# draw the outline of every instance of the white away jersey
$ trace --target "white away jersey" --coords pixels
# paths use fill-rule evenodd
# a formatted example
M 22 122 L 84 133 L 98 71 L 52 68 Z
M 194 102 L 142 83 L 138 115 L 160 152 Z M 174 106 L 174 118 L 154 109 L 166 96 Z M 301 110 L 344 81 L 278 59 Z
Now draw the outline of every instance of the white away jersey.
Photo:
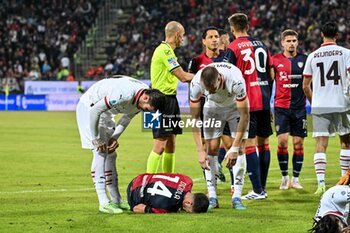
M 315 216 L 315 220 L 318 221 L 324 216 L 330 214 L 340 217 L 345 225 L 347 225 L 347 220 L 349 212 L 350 192 L 350 187 L 347 185 L 336 185 L 326 191 L 323 195 L 321 199 Z
M 206 106 L 211 107 L 223 107 L 236 106 L 236 101 L 243 101 L 246 97 L 246 91 L 245 82 L 242 76 L 241 72 L 237 67 L 232 64 L 223 62 L 218 62 L 209 64 L 208 66 L 212 66 L 216 68 L 219 73 L 223 75 L 223 79 L 220 84 L 219 88 L 215 94 L 210 94 L 204 87 L 201 81 L 201 74 L 203 69 L 198 71 L 191 82 L 190 89 L 190 98 L 191 102 L 199 102 L 202 95 L 206 97 Z
M 95 84 L 90 87 L 86 93 L 84 93 L 80 100 L 82 102 L 86 105 L 89 106 L 96 103 L 101 100 L 104 100 L 106 106 L 106 110 L 110 110 L 114 114 L 120 113 L 129 114 L 135 114 L 140 111 L 137 107 L 137 98 L 141 91 L 150 87 L 140 81 L 127 76 L 119 76 L 118 78 L 114 78 L 104 79 L 95 83 Z
M 312 86 L 313 90 L 312 99 L 312 113 L 317 114 L 340 112 L 344 112 L 350 109 L 350 104 L 348 99 L 346 98 L 345 93 L 348 87 L 347 76 L 347 70 L 350 70 L 350 50 L 340 46 L 338 46 L 334 43 L 325 43 L 327 44 L 322 44 L 320 48 L 310 54 L 307 59 L 303 73 L 304 76 L 308 77 L 312 77 Z

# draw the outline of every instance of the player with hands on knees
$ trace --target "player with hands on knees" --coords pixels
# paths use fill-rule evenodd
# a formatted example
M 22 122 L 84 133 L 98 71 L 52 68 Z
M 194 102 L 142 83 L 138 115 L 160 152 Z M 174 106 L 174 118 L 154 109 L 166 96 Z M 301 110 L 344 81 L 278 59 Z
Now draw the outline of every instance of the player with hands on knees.
M 218 151 L 220 144 L 220 139 L 222 135 L 225 124 L 227 122 L 231 131 L 231 136 L 234 140 L 231 148 L 228 152 L 226 157 L 227 161 L 227 167 L 233 167 L 233 171 L 235 179 L 235 192 L 232 197 L 232 204 L 235 209 L 246 209 L 241 201 L 241 195 L 243 187 L 244 175 L 246 164 L 244 154 L 238 155 L 239 149 L 242 144 L 242 140 L 248 137 L 247 131 L 249 118 L 249 102 L 246 96 L 246 90 L 245 83 L 240 70 L 232 64 L 218 62 L 209 64 L 204 68 L 197 72 L 190 85 L 190 106 L 191 116 L 195 121 L 195 127 L 192 128 L 193 136 L 196 146 L 199 158 L 199 162 L 204 171 L 209 195 L 209 209 L 219 208 L 216 191 L 216 177 L 218 166 Z M 201 96 L 205 96 L 206 100 L 203 109 L 203 121 L 200 120 L 200 100 Z M 201 139 L 200 126 L 200 121 L 204 125 L 210 125 L 203 128 L 206 148 L 203 148 Z
M 155 89 L 151 89 L 145 84 L 135 79 L 125 76 L 114 76 L 111 78 L 99 81 L 90 87 L 81 97 L 77 107 L 76 113 L 78 126 L 83 149 L 92 149 L 93 157 L 91 169 L 91 174 L 95 187 L 99 202 L 99 211 L 103 213 L 116 214 L 121 213 L 125 210 L 129 209 L 129 205 L 121 197 L 118 186 L 118 175 L 116 165 L 116 150 L 119 146 L 118 139 L 135 115 L 141 111 L 155 111 L 163 108 L 165 95 Z M 115 123 L 114 116 L 119 113 L 123 114 L 117 123 Z M 106 191 L 107 186 L 110 198 L 108 198 Z

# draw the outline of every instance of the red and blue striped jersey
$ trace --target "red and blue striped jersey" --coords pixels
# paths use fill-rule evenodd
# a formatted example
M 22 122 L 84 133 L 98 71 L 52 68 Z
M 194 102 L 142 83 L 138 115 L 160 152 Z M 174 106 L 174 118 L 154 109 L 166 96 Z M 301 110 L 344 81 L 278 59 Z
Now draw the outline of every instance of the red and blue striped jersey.
M 246 84 L 247 93 L 250 104 L 250 111 L 269 110 L 270 108 L 269 100 L 270 100 L 271 93 L 269 85 L 269 77 L 268 73 L 272 64 L 270 52 L 264 43 L 254 38 L 249 36 L 239 37 L 229 44 L 224 60 L 225 61 L 233 64 L 238 67 L 241 71 L 245 80 Z
M 304 108 L 306 101 L 305 95 L 302 88 L 303 78 L 303 72 L 307 57 L 306 55 L 298 53 L 294 58 L 288 58 L 282 53 L 273 56 L 273 65 L 275 72 L 276 94 L 275 93 L 274 105 L 275 107 L 295 109 Z
M 201 54 L 193 58 L 190 62 L 188 68 L 188 72 L 196 74 L 194 73 L 196 73 L 201 69 L 205 67 L 205 66 L 214 62 L 222 62 L 225 55 L 225 52 L 222 50 L 221 49 L 218 57 L 210 58 L 204 53 Z
M 131 209 L 135 206 L 139 204 L 144 204 L 147 206 L 151 207 L 151 213 L 161 213 L 176 212 L 182 207 L 182 203 L 187 192 L 191 191 L 193 183 L 191 179 L 187 176 L 182 174 L 164 173 L 157 173 L 155 174 L 145 173 L 136 177 L 133 181 L 131 189 L 128 194 L 129 202 Z

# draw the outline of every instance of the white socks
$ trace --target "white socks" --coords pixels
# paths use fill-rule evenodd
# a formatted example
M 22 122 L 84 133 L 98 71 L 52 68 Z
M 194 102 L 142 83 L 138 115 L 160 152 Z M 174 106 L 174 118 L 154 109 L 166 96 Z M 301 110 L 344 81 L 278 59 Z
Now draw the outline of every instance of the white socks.
M 209 198 L 217 198 L 216 189 L 216 175 L 218 172 L 218 156 L 216 156 L 208 155 L 209 159 L 210 166 L 210 170 L 209 171 L 207 170 L 204 171 L 207 185 Z
M 93 150 L 93 159 L 92 163 L 91 172 L 95 186 L 96 191 L 100 205 L 104 205 L 110 202 L 109 201 L 109 200 L 106 193 L 106 187 L 105 168 L 105 164 L 106 154 L 97 152 L 96 150 Z
M 341 149 L 340 154 L 340 159 L 341 175 L 343 176 L 349 168 L 350 164 L 350 150 L 348 149 Z
M 123 201 L 122 200 L 119 190 L 118 185 L 118 175 L 116 167 L 116 156 L 117 158 L 116 151 L 112 153 L 107 155 L 105 163 L 105 171 L 106 183 L 110 196 L 111 200 L 115 203 L 119 203 Z
M 236 197 L 240 198 L 241 197 L 244 184 L 244 177 L 246 170 L 246 155 L 244 154 L 238 156 L 236 163 L 232 168 L 232 170 L 234 178 L 234 192 L 232 196 L 232 198 L 236 198 Z
M 314 156 L 314 165 L 316 173 L 318 184 L 318 186 L 325 186 L 325 178 L 326 160 L 326 154 L 324 153 L 315 153 Z

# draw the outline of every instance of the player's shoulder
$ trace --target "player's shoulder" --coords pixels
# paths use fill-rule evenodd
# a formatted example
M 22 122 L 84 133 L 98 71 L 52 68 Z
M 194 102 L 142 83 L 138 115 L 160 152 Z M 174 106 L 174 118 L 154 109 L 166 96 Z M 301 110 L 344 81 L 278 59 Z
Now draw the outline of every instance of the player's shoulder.
M 297 58 L 301 60 L 306 60 L 308 56 L 305 54 L 301 53 L 297 53 L 296 59 Z
M 277 54 L 276 54 L 272 56 L 271 55 L 272 61 L 273 63 L 277 63 L 281 61 L 282 60 L 286 59 L 286 57 L 282 54 L 284 53 L 279 53 Z
M 196 72 L 196 73 L 191 81 L 192 84 L 195 85 L 196 85 L 200 84 L 200 80 L 201 74 L 203 69 L 200 69 L 200 70 Z
M 202 54 L 198 54 L 198 55 L 194 57 L 194 59 L 199 60 L 200 60 L 207 57 L 205 54 L 206 53 L 200 53 Z
M 160 43 L 156 49 L 154 53 L 154 55 L 159 56 L 170 56 L 174 54 L 174 52 L 172 48 L 171 48 L 169 44 L 164 41 Z
M 283 53 L 279 53 L 272 55 L 272 58 L 276 59 L 283 58 L 283 56 L 284 58 Z
M 193 183 L 192 179 L 188 176 L 184 174 L 179 173 L 175 173 L 175 177 L 176 176 L 180 177 L 181 180 L 187 183 Z
M 240 38 L 236 38 L 236 39 L 229 43 L 229 44 L 227 48 L 233 50 L 239 49 L 238 48 L 238 43 L 242 42 L 241 41 L 241 39 Z

